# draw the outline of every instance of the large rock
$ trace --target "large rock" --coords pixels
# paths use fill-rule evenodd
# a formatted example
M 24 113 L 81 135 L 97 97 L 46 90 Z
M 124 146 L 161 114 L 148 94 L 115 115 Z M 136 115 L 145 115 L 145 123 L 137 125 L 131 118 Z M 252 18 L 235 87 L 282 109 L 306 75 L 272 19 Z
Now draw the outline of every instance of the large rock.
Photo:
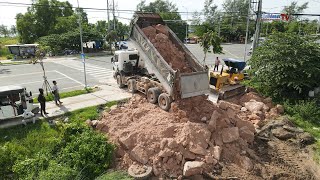
M 211 155 L 206 155 L 205 157 L 205 161 L 208 165 L 209 164 L 215 165 L 218 161 Z
M 249 102 L 244 103 L 245 107 L 250 111 L 253 112 L 258 111 L 262 111 L 264 106 L 264 103 L 263 102 L 259 102 L 254 100 L 250 100 Z
M 283 114 L 284 112 L 284 107 L 282 105 L 278 104 L 276 106 L 277 111 L 279 114 Z
M 226 109 L 230 108 L 236 111 L 240 111 L 241 110 L 241 106 L 236 104 L 221 100 L 220 99 L 218 106 L 219 104 L 219 108 L 224 110 L 228 110 Z
M 219 161 L 221 156 L 222 150 L 223 149 L 219 146 L 214 146 L 213 149 L 213 155 L 215 159 Z
M 174 152 L 167 148 L 159 152 L 158 156 L 163 157 L 163 158 L 172 156 L 174 153 Z
M 131 158 L 143 164 L 146 164 L 148 162 L 149 158 L 146 152 L 142 147 L 138 146 L 136 146 L 130 153 Z
M 237 164 L 242 168 L 248 171 L 252 171 L 253 169 L 253 164 L 249 157 L 237 155 L 236 157 L 237 161 Z
M 134 146 L 136 142 L 137 134 L 138 133 L 133 133 L 131 134 L 130 134 L 126 136 L 119 138 L 119 142 L 124 148 L 128 150 L 128 149 L 132 149 Z
M 271 131 L 274 136 L 281 140 L 286 140 L 290 138 L 294 137 L 294 134 L 286 130 L 281 127 L 277 127 L 279 128 L 272 129 L 272 131 Z
M 249 143 L 253 143 L 254 139 L 254 134 L 247 126 L 243 126 L 243 127 L 239 129 L 239 131 L 240 137 Z
M 203 170 L 203 168 L 204 162 L 196 161 L 188 161 L 186 162 L 185 162 L 183 171 L 183 175 L 187 177 L 194 175 L 201 174 Z
M 221 115 L 216 109 L 212 114 L 210 120 L 208 124 L 208 129 L 212 132 L 216 130 L 216 127 L 217 121 L 221 116 Z
M 198 143 L 194 144 L 192 141 L 189 145 L 189 148 L 190 152 L 194 153 L 195 154 L 202 155 L 206 155 L 207 153 L 206 148 L 208 145 L 209 144 L 204 144 Z
M 224 143 L 229 143 L 235 141 L 239 139 L 239 128 L 237 127 L 233 127 L 229 128 L 224 128 L 222 131 L 222 139 Z
M 249 130 L 253 132 L 255 132 L 255 128 L 253 124 L 251 122 L 239 119 L 238 121 L 237 119 L 236 125 L 238 128 L 247 127 L 248 127 Z

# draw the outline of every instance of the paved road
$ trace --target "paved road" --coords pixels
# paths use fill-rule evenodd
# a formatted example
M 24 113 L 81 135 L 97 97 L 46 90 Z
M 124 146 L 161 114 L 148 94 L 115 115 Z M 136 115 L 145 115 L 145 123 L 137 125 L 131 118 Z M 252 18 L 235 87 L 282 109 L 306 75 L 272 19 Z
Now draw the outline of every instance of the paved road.
M 69 91 L 79 89 L 83 89 L 84 85 L 83 64 L 81 60 L 77 57 L 59 57 L 61 58 L 47 59 L 44 62 L 48 80 L 51 86 L 53 79 L 57 81 L 61 92 Z M 38 64 L 34 65 L 27 64 L 23 65 L 0 66 L 0 86 L 13 85 L 24 85 L 28 90 L 33 92 L 34 95 L 38 94 L 38 88 L 42 87 L 43 83 L 43 73 L 40 65 Z M 86 61 L 87 83 L 90 86 L 105 84 L 112 86 L 116 86 L 116 82 L 112 76 L 112 71 L 111 56 L 99 56 L 95 57 L 89 57 Z M 224 54 L 219 55 L 208 53 L 207 56 L 206 63 L 209 65 L 213 64 L 215 57 L 219 56 L 220 58 L 229 57 L 243 59 L 244 45 L 242 44 L 223 44 Z M 202 61 L 204 56 L 201 47 L 197 44 L 186 45 L 199 61 Z M 247 48 L 251 48 L 249 44 Z

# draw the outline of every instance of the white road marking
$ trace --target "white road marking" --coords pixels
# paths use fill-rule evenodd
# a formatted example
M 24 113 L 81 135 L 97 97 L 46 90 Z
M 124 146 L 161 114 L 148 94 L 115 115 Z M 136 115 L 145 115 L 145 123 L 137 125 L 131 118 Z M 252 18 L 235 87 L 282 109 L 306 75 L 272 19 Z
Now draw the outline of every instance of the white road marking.
M 23 83 L 17 83 L 20 85 L 24 85 L 38 83 L 43 83 L 43 80 L 39 81 L 35 81 Z M 65 77 L 60 78 L 50 79 L 51 80 L 48 79 L 49 82 L 55 80 L 68 79 Z M 15 85 L 17 84 L 13 84 L 11 85 Z
M 42 71 L 40 72 L 28 73 L 15 75 L 1 76 L 0 74 L 0 78 L 4 78 L 13 77 L 22 76 L 31 75 L 38 74 L 42 74 L 43 72 Z M 46 71 L 46 73 L 54 72 L 56 71 Z
M 113 70 L 95 65 L 89 64 L 87 62 L 86 67 L 86 71 L 87 75 L 89 75 L 99 80 L 104 80 L 112 78 L 113 80 Z M 63 60 L 61 61 L 56 61 L 55 63 L 63 65 L 68 67 L 79 71 L 84 72 L 83 66 L 82 62 L 77 61 L 73 60 Z
M 83 86 L 86 86 L 84 84 L 66 75 L 60 72 L 55 70 L 55 72 L 56 72 L 60 74 L 73 81 L 78 83 Z
M 227 53 L 228 53 L 236 58 L 241 58 L 228 51 L 226 50 L 222 50 L 225 51 Z

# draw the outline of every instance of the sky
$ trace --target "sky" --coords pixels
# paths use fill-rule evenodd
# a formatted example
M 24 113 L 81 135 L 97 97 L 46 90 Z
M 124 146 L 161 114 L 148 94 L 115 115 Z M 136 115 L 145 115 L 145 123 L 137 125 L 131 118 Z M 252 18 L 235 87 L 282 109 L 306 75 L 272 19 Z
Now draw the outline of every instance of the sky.
M 1 3 L 1 2 L 22 3 L 31 3 L 32 0 L 0 0 L 0 25 L 3 24 L 7 26 L 15 25 L 15 17 L 17 13 L 24 13 L 28 10 L 26 6 L 20 6 L 16 5 L 14 6 Z M 184 12 L 189 12 L 181 14 L 184 20 L 188 19 L 190 20 L 192 16 L 191 12 L 198 11 L 202 11 L 205 0 L 170 0 L 178 7 L 179 11 Z M 278 13 L 282 10 L 284 6 L 288 6 L 293 0 L 263 0 L 263 11 L 268 12 L 274 13 Z M 107 0 L 79 0 L 80 7 L 107 9 Z M 116 9 L 121 10 L 136 10 L 136 7 L 140 0 L 115 0 Z M 305 2 L 309 2 L 309 8 L 304 11 L 304 13 L 315 14 L 320 14 L 320 0 L 296 0 L 300 6 Z M 90 23 L 94 23 L 99 20 L 107 20 L 107 11 L 87 10 L 88 18 Z M 114 14 L 120 18 L 118 19 L 124 23 L 129 23 L 129 19 L 133 16 L 132 12 L 117 12 Z M 224 0 L 214 0 L 214 4 L 218 5 L 218 9 L 222 9 L 222 4 Z M 77 0 L 68 0 L 73 6 L 77 6 Z M 146 3 L 152 2 L 155 0 L 146 0 Z

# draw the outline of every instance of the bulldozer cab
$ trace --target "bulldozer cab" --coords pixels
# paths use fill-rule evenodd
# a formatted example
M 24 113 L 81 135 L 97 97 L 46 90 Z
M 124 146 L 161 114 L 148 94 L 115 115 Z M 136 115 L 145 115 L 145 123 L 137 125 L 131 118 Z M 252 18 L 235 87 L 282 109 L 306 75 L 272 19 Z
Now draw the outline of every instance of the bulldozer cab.
M 246 64 L 243 60 L 239 60 L 231 58 L 225 58 L 221 60 L 223 60 L 225 65 L 229 67 L 225 71 L 223 67 L 222 66 L 221 72 L 210 72 L 210 85 L 212 85 L 216 87 L 214 88 L 220 89 L 223 85 L 230 84 L 230 85 L 237 84 L 237 81 L 240 81 L 244 79 L 244 75 L 241 71 L 245 68 Z

